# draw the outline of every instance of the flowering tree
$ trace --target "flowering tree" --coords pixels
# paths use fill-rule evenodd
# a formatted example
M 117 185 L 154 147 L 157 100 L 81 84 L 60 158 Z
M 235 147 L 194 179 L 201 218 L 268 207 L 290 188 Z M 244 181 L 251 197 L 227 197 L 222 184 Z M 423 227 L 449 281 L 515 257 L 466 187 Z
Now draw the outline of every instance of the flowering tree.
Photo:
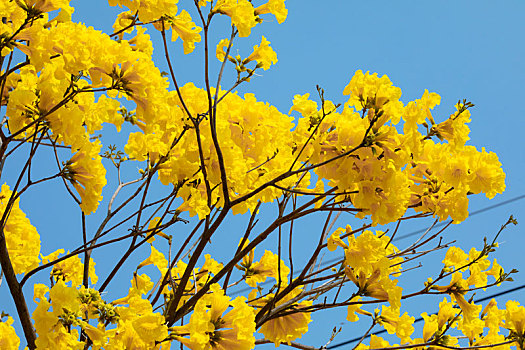
M 493 299 L 484 309 L 470 300 L 471 292 L 497 285 L 511 278 L 489 255 L 496 249 L 498 235 L 466 253 L 438 239 L 440 232 L 423 235 L 407 247 L 397 248 L 392 242 L 402 221 L 431 216 L 459 223 L 468 217 L 468 196 L 483 193 L 490 199 L 505 189 L 505 175 L 495 154 L 468 145 L 471 102 L 459 101 L 448 119 L 436 122 L 431 111 L 440 101 L 440 95 L 425 91 L 419 100 L 401 103 L 401 90 L 386 77 L 357 71 L 342 93 L 349 98 L 342 106 L 329 101 L 319 86 L 316 97 L 296 95 L 288 115 L 248 94 L 240 97 L 235 88 L 253 82 L 258 71 L 269 69 L 278 59 L 264 35 L 250 54 L 233 56 L 238 37 L 250 37 L 251 29 L 273 16 L 281 24 L 287 16 L 284 0 L 197 0 L 186 9 L 179 9 L 174 0 L 143 1 L 109 0 L 109 5 L 123 7 L 110 35 L 71 21 L 72 8 L 67 0 L 4 0 L 0 2 L 1 97 L 0 164 L 17 174 L 2 185 L 0 197 L 0 258 L 3 289 L 8 287 L 13 300 L 2 300 L 2 307 L 13 301 L 17 316 L 2 315 L 0 326 L 1 349 L 18 349 L 20 342 L 12 322 L 18 321 L 29 349 L 167 349 L 171 346 L 194 349 L 250 349 L 266 343 L 303 349 L 315 348 L 299 342 L 317 311 L 345 307 L 348 322 L 363 321 L 372 324 L 356 347 L 363 348 L 525 348 L 525 308 L 510 300 L 502 310 Z M 24 213 L 19 206 L 36 184 L 61 182 L 81 212 L 81 245 L 49 252 L 45 245 L 47 237 L 30 223 L 31 213 Z M 442 265 L 414 291 L 402 287 L 399 279 L 414 258 L 443 251 Z M 181 85 L 177 81 L 173 56 L 192 52 L 197 44 L 204 46 L 204 81 Z M 423 313 L 425 323 L 421 334 L 414 333 L 414 317 L 401 313 L 402 302 L 414 296 L 444 294 L 437 314 Z M 293 242 L 294 223 L 311 216 L 322 219 L 322 229 L 311 233 L 311 248 L 305 264 L 298 264 Z M 237 244 L 223 262 L 215 258 L 214 238 L 230 216 L 242 214 L 247 222 L 234 233 Z M 99 282 L 91 254 L 99 249 L 124 242 L 129 244 Z M 161 72 L 152 61 L 153 45 L 146 30 L 161 37 L 168 72 Z M 116 276 L 134 264 L 128 292 L 104 294 Z M 216 17 L 229 17 L 232 27 L 217 44 L 210 39 Z M 97 132 L 108 128 L 110 123 L 127 136 L 123 150 Z M 32 170 L 44 147 L 52 149 L 54 159 L 46 159 L 48 174 L 37 178 Z M 373 334 L 367 346 L 363 341 L 375 325 L 400 338 L 397 346 Z M 370 218 L 373 223 L 335 228 L 340 222 Z M 50 274 L 50 284 L 30 282 L 34 275 Z M 318 263 L 323 253 L 336 257 L 343 255 L 326 266 Z M 278 236 L 275 249 L 263 251 L 268 238 Z M 136 264 L 135 255 L 146 250 L 150 256 Z M 393 224 L 392 232 L 378 231 L 375 226 Z M 231 83 L 222 77 L 231 70 L 237 78 Z M 325 349 L 337 334 L 336 330 L 325 338 Z M 163 189 L 160 196 L 151 194 L 156 185 Z M 100 205 L 103 189 L 110 199 Z M 115 175 L 108 190 L 106 176 Z M 266 207 L 274 208 L 261 220 Z M 211 77 L 212 66 L 220 73 Z

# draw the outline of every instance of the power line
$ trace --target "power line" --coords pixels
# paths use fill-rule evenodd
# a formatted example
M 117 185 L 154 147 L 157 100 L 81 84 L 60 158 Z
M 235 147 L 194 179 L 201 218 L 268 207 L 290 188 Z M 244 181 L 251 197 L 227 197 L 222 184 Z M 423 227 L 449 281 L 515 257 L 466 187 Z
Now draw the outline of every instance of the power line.
M 525 198 L 525 194 L 518 196 L 502 202 L 486 207 L 476 211 L 472 212 L 469 216 L 477 215 L 482 213 L 496 208 Z M 504 291 L 496 293 L 486 297 L 480 298 L 474 301 L 476 303 L 482 302 L 499 296 L 517 291 L 525 288 L 525 284 L 520 286 Z M 361 340 L 362 336 L 356 338 L 332 345 L 327 347 L 327 349 L 334 349 Z M 402 236 L 396 237 L 397 239 L 401 239 L 421 233 L 425 232 L 427 229 L 421 229 Z M 447 224 L 447 222 L 443 222 L 436 225 L 435 224 L 435 228 L 443 226 Z M 382 334 L 386 332 L 384 328 L 383 330 L 373 333 L 375 335 Z M 413 322 L 416 323 L 421 322 L 424 318 L 420 317 Z
M 502 202 L 480 209 L 469 214 L 469 217 L 477 215 L 482 213 L 496 208 L 522 199 L 525 198 L 525 194 L 521 195 Z M 427 229 L 421 229 L 416 231 L 394 238 L 396 239 L 393 240 L 398 240 L 402 239 L 421 233 L 425 232 Z M 438 228 L 446 225 L 450 222 L 448 221 L 444 221 L 446 222 L 440 222 L 433 227 Z
M 475 211 L 469 214 L 469 217 L 477 215 L 487 211 L 492 210 L 501 206 L 506 205 L 511 203 L 525 198 L 525 193 L 505 201 L 492 205 L 486 207 Z M 427 228 L 424 228 L 411 232 L 407 234 L 395 237 L 392 241 L 397 241 L 427 231 Z M 246 288 L 240 289 L 231 294 L 233 295 L 238 295 L 244 292 L 252 290 L 251 286 Z M 326 261 L 321 267 L 325 267 L 341 259 L 339 258 L 335 258 Z M 446 221 L 434 225 L 434 229 L 440 227 L 447 225 L 450 221 Z M 259 284 L 262 286 L 267 285 L 271 283 L 270 281 L 266 281 Z
M 481 298 L 473 301 L 476 303 L 482 302 L 499 296 L 517 291 L 525 288 L 525 284 L 505 291 L 496 293 L 492 295 Z M 332 345 L 327 347 L 327 349 L 334 349 L 346 345 L 356 342 L 362 339 L 362 336 L 361 336 L 343 342 Z M 382 334 L 387 332 L 385 328 L 381 330 L 367 336 L 366 339 L 372 335 L 377 335 Z M 415 319 L 414 323 L 420 322 L 424 320 L 421 316 L 420 318 Z
M 468 215 L 470 217 L 480 214 L 525 198 L 525 193 L 505 201 L 474 211 Z M 525 283 L 523 285 L 504 291 L 493 294 L 492 295 L 480 298 L 473 301 L 476 303 L 482 302 L 492 298 L 498 297 L 502 295 L 514 292 L 525 288 Z M 361 340 L 362 336 L 355 338 L 338 343 L 327 347 L 327 349 L 335 349 L 355 342 Z M 393 241 L 399 240 L 425 232 L 427 228 L 411 232 L 407 234 L 395 237 Z M 231 294 L 236 295 L 253 289 L 249 287 L 238 290 Z M 338 257 L 327 261 L 322 265 L 323 267 L 340 260 Z M 448 224 L 448 221 L 439 223 L 433 226 L 436 228 L 444 226 Z M 372 335 L 377 335 L 385 333 L 385 329 L 376 332 Z M 421 316 L 415 320 L 414 323 L 418 323 L 424 320 Z M 262 286 L 270 283 L 270 280 L 265 282 L 261 283 Z

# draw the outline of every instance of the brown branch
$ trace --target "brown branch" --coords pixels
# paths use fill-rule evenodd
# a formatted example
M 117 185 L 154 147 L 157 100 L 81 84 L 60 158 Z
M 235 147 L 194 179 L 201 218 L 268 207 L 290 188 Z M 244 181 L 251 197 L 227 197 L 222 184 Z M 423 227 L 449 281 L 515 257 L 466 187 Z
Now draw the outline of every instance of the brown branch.
M 284 345 L 292 347 L 297 349 L 308 350 L 317 350 L 318 348 L 311 346 L 305 345 L 295 342 L 292 342 L 288 343 L 279 343 L 279 345 Z M 269 344 L 273 344 L 274 342 L 270 340 L 266 339 L 259 339 L 255 341 L 255 345 Z
M 229 262 L 216 274 L 196 293 L 183 305 L 178 310 L 174 302 L 170 304 L 166 313 L 167 324 L 170 326 L 186 314 L 195 304 L 209 289 L 212 284 L 216 283 L 246 255 L 254 248 L 268 237 L 268 235 L 272 232 L 281 224 L 305 215 L 300 212 L 319 201 L 323 197 L 316 197 L 302 206 L 295 212 L 289 214 L 280 219 L 274 221 L 261 233 L 248 244 Z M 181 284 L 176 292 L 179 293 L 178 299 L 173 299 L 178 301 L 182 295 L 185 286 L 197 259 L 207 242 L 207 237 L 212 235 L 208 233 L 200 242 L 201 250 L 198 247 L 196 251 L 197 253 L 193 255 L 183 276 Z M 216 230 L 226 215 L 229 208 L 223 208 L 217 220 L 211 225 L 210 230 Z M 191 266 L 192 259 L 195 260 Z

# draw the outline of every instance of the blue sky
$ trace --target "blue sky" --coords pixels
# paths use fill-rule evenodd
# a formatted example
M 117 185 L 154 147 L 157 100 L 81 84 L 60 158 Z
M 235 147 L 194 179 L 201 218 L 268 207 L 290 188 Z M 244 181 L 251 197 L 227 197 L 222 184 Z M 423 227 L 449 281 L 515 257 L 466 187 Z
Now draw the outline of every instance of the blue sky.
M 357 69 L 387 75 L 403 92 L 401 100 L 405 103 L 421 96 L 425 89 L 441 94 L 441 104 L 433 113 L 436 120 L 443 121 L 453 112 L 455 103 L 464 97 L 476 105 L 472 112 L 470 144 L 497 153 L 507 175 L 506 192 L 490 201 L 480 195 L 470 198 L 470 210 L 475 211 L 525 194 L 524 170 L 525 107 L 522 101 L 525 93 L 525 47 L 523 43 L 525 3 L 521 1 L 494 2 L 490 1 L 340 1 L 287 0 L 288 20 L 280 25 L 273 19 L 256 27 L 251 37 L 240 40 L 239 53 L 249 54 L 251 46 L 259 44 L 261 34 L 271 41 L 280 61 L 269 70 L 239 89 L 240 93 L 254 92 L 258 100 L 270 102 L 285 113 L 290 109 L 294 94 L 310 93 L 314 97 L 316 84 L 323 87 L 327 98 L 337 102 L 344 102 L 343 90 Z M 44 194 L 53 204 L 45 208 L 23 200 L 21 205 L 50 247 L 42 253 L 47 254 L 68 242 L 73 245 L 79 243 L 79 212 L 51 190 L 39 189 L 29 195 L 36 199 Z M 483 236 L 491 237 L 512 213 L 519 220 L 525 220 L 524 199 L 477 215 L 448 230 L 445 237 L 467 250 L 472 246 L 481 247 Z M 501 245 L 494 256 L 507 271 L 513 268 L 524 271 L 514 276 L 515 282 L 501 287 L 501 291 L 525 283 L 525 265 L 521 252 L 524 242 L 522 224 L 504 232 L 500 239 Z M 345 310 L 315 315 L 315 326 L 301 342 L 321 347 L 329 337 L 332 328 L 343 323 L 343 330 L 333 343 L 357 336 L 359 327 L 345 322 Z M 105 0 L 79 1 L 72 0 L 71 5 L 76 8 L 74 19 L 109 33 L 118 9 L 109 7 Z M 198 46 L 192 55 L 183 56 L 181 43 L 177 42 L 170 47 L 174 59 L 175 69 L 180 85 L 192 81 L 198 86 L 204 86 L 202 78 L 202 46 Z M 427 270 L 421 269 L 408 275 L 407 290 L 419 288 L 426 274 L 439 259 L 423 261 Z M 433 312 L 437 307 L 437 302 L 429 307 L 425 299 L 407 304 L 407 311 L 416 318 L 422 311 Z M 154 40 L 156 62 L 161 69 L 165 68 L 159 40 L 161 35 L 152 28 L 148 30 Z M 305 222 L 299 229 L 304 241 L 317 236 L 317 231 L 310 232 L 315 222 Z M 224 18 L 218 21 L 218 33 L 211 37 L 216 41 L 228 35 L 227 25 L 229 21 Z M 116 281 L 113 288 L 124 294 L 129 286 L 129 275 Z M 115 251 L 106 250 L 98 257 L 99 265 L 114 260 Z M 224 231 L 234 232 L 244 219 L 232 217 Z M 405 226 L 401 234 L 425 227 L 428 221 Z M 509 298 L 524 302 L 522 291 L 500 297 L 502 302 Z M 49 210 L 62 214 L 57 219 L 49 220 Z M 7 285 L 3 284 L 0 289 L 1 300 L 5 300 Z M 179 2 L 180 8 L 193 5 L 193 0 Z M 47 278 L 43 276 L 31 280 L 44 282 Z M 399 247 L 409 244 L 407 240 L 398 242 Z M 347 218 L 347 223 L 358 223 L 355 219 Z

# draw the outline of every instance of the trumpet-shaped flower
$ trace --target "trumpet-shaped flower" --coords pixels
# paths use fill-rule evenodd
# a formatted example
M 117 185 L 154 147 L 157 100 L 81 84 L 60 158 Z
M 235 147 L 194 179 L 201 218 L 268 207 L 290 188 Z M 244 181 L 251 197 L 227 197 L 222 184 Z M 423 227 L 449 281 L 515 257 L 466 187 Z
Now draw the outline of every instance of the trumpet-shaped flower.
M 196 26 L 188 12 L 183 9 L 180 14 L 170 20 L 172 31 L 172 35 L 171 40 L 176 41 L 180 37 L 183 42 L 184 52 L 186 54 L 193 52 L 196 43 L 201 41 L 201 37 L 199 33 L 201 32 L 202 28 Z
M 222 39 L 218 44 L 216 48 L 216 56 L 219 61 L 223 62 L 226 56 L 226 48 L 230 45 L 230 41 L 227 39 Z M 231 56 L 227 57 L 230 58 Z
M 399 309 L 388 306 L 383 305 L 379 323 L 380 322 L 382 324 L 389 334 L 396 334 L 400 339 L 402 343 L 410 342 L 410 337 L 414 331 L 414 327 L 412 325 L 414 322 L 415 318 L 410 316 L 405 312 L 401 317 Z
M 64 171 L 64 175 L 73 185 L 81 197 L 81 201 L 80 206 L 83 212 L 88 215 L 97 210 L 99 201 L 102 199 L 101 192 L 106 183 L 105 176 L 106 172 L 101 162 L 101 158 L 99 154 L 101 145 L 98 140 L 94 142 L 88 142 L 76 152 L 72 158 L 68 161 Z
M 506 328 L 515 334 L 515 336 L 519 337 L 523 340 L 525 336 L 525 307 L 520 306 L 519 302 L 515 301 L 508 301 L 506 304 L 505 323 L 504 327 Z
M 236 350 L 248 350 L 253 348 L 255 344 L 255 339 L 253 335 L 255 332 L 255 313 L 253 308 L 247 305 L 245 297 L 238 297 L 231 301 L 228 296 L 224 295 L 224 291 L 217 285 L 212 285 L 212 294 L 208 294 L 198 301 L 188 324 L 181 326 L 172 327 L 177 339 L 189 348 L 193 350 L 229 349 Z M 227 311 L 231 306 L 231 310 Z
M 254 13 L 254 8 L 250 1 L 246 0 L 218 0 L 214 8 L 214 12 L 225 14 L 231 18 L 232 24 L 236 26 L 239 32 L 239 37 L 245 37 L 249 36 L 251 32 L 251 28 L 255 27 L 257 23 L 256 17 Z
M 259 330 L 266 338 L 274 343 L 276 347 L 282 343 L 290 344 L 290 342 L 300 337 L 308 331 L 308 325 L 311 321 L 311 314 L 306 311 L 299 311 L 283 316 L 270 319 L 263 324 Z M 275 303 L 276 307 L 289 301 L 301 293 L 302 289 L 296 288 L 285 296 L 284 298 Z M 256 306 L 261 306 L 271 301 L 274 295 L 270 294 L 262 298 L 255 300 L 252 304 Z M 298 309 L 312 305 L 313 301 L 304 301 L 297 303 L 295 303 L 289 308 Z M 255 294 L 253 291 L 250 295 L 250 299 L 255 299 Z M 282 286 L 280 287 L 284 288 L 287 286 Z
M 245 60 L 245 63 L 256 60 L 259 63 L 256 65 L 261 67 L 265 70 L 269 69 L 271 65 L 277 63 L 277 55 L 269 45 L 270 43 L 263 35 L 262 37 L 261 44 L 254 46 L 254 50 L 252 54 Z
M 255 13 L 258 15 L 270 13 L 274 15 L 279 23 L 283 23 L 286 19 L 288 12 L 285 6 L 285 0 L 269 0 L 268 2 L 259 6 L 255 9 Z

